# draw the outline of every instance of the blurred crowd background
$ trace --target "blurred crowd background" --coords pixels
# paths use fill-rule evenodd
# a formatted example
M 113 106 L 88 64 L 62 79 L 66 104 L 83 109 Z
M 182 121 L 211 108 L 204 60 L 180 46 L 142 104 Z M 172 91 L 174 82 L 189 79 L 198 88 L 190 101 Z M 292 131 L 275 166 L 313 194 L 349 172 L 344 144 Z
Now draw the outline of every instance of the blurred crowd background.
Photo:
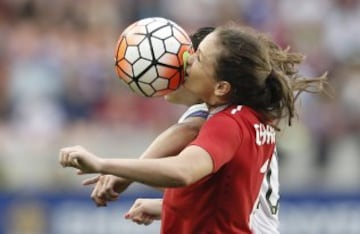
M 306 54 L 306 62 L 298 69 L 307 76 L 318 76 L 328 71 L 329 81 L 333 89 L 333 99 L 323 96 L 303 95 L 298 103 L 298 117 L 294 126 L 279 133 L 280 169 L 281 190 L 284 194 L 315 193 L 351 194 L 360 192 L 360 97 L 360 0 L 306 0 L 298 1 L 276 0 L 181 0 L 49 0 L 0 0 L 0 194 L 35 191 L 68 193 L 85 190 L 80 184 L 82 177 L 75 176 L 75 172 L 69 169 L 62 169 L 58 163 L 58 150 L 64 146 L 81 145 L 104 157 L 137 157 L 158 133 L 176 121 L 185 108 L 169 104 L 160 98 L 145 98 L 134 95 L 116 76 L 114 70 L 114 50 L 118 36 L 131 23 L 142 18 L 154 16 L 166 17 L 176 22 L 190 33 L 203 26 L 214 26 L 232 21 L 253 27 L 271 35 L 281 46 Z M 134 189 L 139 192 L 142 188 Z

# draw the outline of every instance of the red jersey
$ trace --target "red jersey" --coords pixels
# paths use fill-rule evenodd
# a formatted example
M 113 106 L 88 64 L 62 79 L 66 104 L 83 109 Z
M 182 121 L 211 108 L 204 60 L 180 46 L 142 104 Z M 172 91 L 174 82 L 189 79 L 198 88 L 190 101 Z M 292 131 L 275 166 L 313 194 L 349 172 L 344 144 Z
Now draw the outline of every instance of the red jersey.
M 208 152 L 213 161 L 213 173 L 190 186 L 166 189 L 164 194 L 161 233 L 166 234 L 198 234 L 251 233 L 250 224 L 250 216 L 256 204 L 262 181 L 275 146 L 275 131 L 272 127 L 261 122 L 256 112 L 245 106 L 231 106 L 211 116 L 200 130 L 198 137 L 190 144 L 199 146 Z

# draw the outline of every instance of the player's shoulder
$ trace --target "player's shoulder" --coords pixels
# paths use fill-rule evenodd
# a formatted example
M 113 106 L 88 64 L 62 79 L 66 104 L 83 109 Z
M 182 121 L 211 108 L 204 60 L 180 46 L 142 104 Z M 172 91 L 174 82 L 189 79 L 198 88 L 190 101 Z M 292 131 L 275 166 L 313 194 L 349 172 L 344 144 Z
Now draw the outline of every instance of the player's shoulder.
M 205 103 L 200 103 L 202 104 L 195 104 L 189 107 L 182 115 L 179 119 L 178 122 L 179 123 L 183 122 L 186 119 L 192 117 L 200 117 L 205 119 L 207 118 L 209 113 L 208 110 L 208 109 Z
M 192 112 L 201 110 L 203 111 L 207 111 L 208 113 L 208 109 L 206 104 L 205 103 L 201 103 L 199 104 L 195 104 L 191 106 L 187 109 L 187 112 Z
M 223 113 L 227 115 L 231 116 L 234 118 L 243 118 L 252 117 L 256 117 L 258 116 L 257 112 L 252 109 L 249 107 L 242 105 L 231 105 L 226 108 Z
M 243 105 L 231 105 L 233 106 L 229 106 L 222 111 L 221 113 L 225 118 L 232 119 L 240 125 L 253 125 L 261 122 L 260 114 L 251 108 L 247 106 Z

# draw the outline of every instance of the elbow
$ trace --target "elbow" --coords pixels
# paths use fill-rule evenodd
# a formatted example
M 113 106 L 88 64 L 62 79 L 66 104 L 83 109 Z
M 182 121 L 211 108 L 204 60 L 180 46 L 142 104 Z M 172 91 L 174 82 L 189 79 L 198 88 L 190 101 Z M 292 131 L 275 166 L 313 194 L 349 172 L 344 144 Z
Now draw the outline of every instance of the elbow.
M 174 178 L 174 187 L 183 187 L 188 186 L 192 184 L 197 181 L 192 174 L 186 171 L 187 170 L 182 170 L 178 172 L 176 178 Z
M 181 179 L 180 181 L 181 187 L 189 186 L 190 185 L 194 183 L 195 182 L 192 177 L 188 175 L 184 175 Z

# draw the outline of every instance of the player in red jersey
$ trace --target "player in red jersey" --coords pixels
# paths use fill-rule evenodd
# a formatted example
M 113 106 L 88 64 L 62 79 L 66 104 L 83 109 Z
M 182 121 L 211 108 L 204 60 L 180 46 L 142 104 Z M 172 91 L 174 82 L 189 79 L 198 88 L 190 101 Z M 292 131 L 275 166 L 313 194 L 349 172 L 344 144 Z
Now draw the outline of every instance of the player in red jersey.
M 158 158 L 165 157 L 171 152 L 183 149 L 180 146 L 189 144 L 196 136 L 208 114 L 208 110 L 205 104 L 196 104 L 201 101 L 182 88 L 165 96 L 165 100 L 178 104 L 189 105 L 193 104 L 180 118 L 178 122 L 160 134 L 143 154 L 139 158 Z M 252 228 L 255 233 L 269 233 L 274 234 L 279 233 L 278 208 L 279 202 L 279 192 L 278 169 L 277 156 L 273 155 L 269 168 L 263 180 L 259 197 L 259 203 L 252 217 Z M 88 179 L 83 182 L 85 185 L 96 184 L 90 196 L 98 206 L 104 206 L 109 202 L 117 199 L 130 183 L 122 178 L 110 175 L 103 175 Z M 149 225 L 155 219 L 160 219 L 161 213 L 162 199 L 147 199 L 141 198 L 136 200 L 130 210 L 126 213 L 125 217 L 139 224 Z M 303 56 L 283 50 L 261 34 L 259 34 L 259 39 L 264 41 L 271 49 L 273 55 L 283 53 L 283 60 L 279 60 L 276 56 L 270 59 L 275 59 L 274 63 L 287 74 L 291 74 L 292 69 L 286 69 L 289 64 L 293 65 L 297 59 Z M 212 32 L 216 28 L 210 27 L 204 27 L 198 29 L 194 34 L 190 35 L 193 45 L 195 52 L 199 44 L 206 35 Z M 300 59 L 296 64 L 301 62 Z
M 182 115 L 176 123 L 161 133 L 155 139 L 140 157 L 141 159 L 150 158 L 159 158 L 177 154 L 196 137 L 200 128 L 205 121 L 208 115 L 208 110 L 206 105 L 197 97 L 187 91 L 181 86 L 179 89 L 164 96 L 165 100 L 171 103 L 184 105 L 189 107 Z M 100 175 L 83 181 L 84 185 L 96 184 L 91 194 L 91 197 L 97 206 L 106 206 L 107 202 L 116 200 L 119 196 L 132 182 L 122 178 L 110 175 Z M 190 36 L 194 50 L 196 50 L 202 39 L 214 30 L 214 27 L 202 27 Z
M 294 79 L 291 84 L 288 78 L 271 63 L 267 47 L 250 31 L 246 31 L 231 25 L 218 28 L 204 39 L 196 53 L 190 57 L 184 87 L 202 99 L 208 106 L 211 117 L 203 126 L 197 138 L 177 156 L 159 159 L 108 159 L 100 158 L 79 146 L 63 148 L 60 152 L 59 160 L 62 166 L 78 168 L 83 173 L 99 173 L 112 174 L 154 186 L 167 187 L 164 197 L 162 215 L 162 233 L 251 233 L 250 220 L 251 213 L 256 205 L 261 183 L 274 150 L 276 121 L 287 115 L 290 124 L 294 114 L 294 89 L 304 90 L 313 82 L 321 87 L 324 77 L 312 80 L 302 80 Z

